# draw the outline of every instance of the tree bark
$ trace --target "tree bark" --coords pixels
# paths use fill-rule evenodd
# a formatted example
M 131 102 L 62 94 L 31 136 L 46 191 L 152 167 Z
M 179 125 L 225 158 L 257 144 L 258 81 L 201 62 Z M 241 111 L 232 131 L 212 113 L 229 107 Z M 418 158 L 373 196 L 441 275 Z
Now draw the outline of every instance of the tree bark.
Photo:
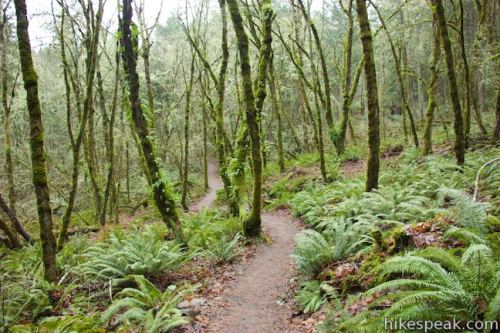
M 79 126 L 76 141 L 72 132 L 71 119 L 71 87 L 69 82 L 70 68 L 66 56 L 66 48 L 64 36 L 64 28 L 66 13 L 67 9 L 63 7 L 61 14 L 61 27 L 59 33 L 59 40 L 61 44 L 61 58 L 63 66 L 63 75 L 65 84 L 66 102 L 66 114 L 68 134 L 70 139 L 73 159 L 72 166 L 72 182 L 67 205 L 62 220 L 57 242 L 57 249 L 61 250 L 64 243 L 74 207 L 78 187 L 79 167 L 81 145 L 84 143 L 86 127 L 90 113 L 93 108 L 93 98 L 88 96 L 93 95 L 93 84 L 96 71 L 97 51 L 100 24 L 102 15 L 102 6 L 100 6 L 95 18 L 97 23 L 92 27 L 90 18 L 87 23 L 87 39 L 86 44 L 87 50 L 86 69 L 86 79 L 87 83 L 86 97 L 83 107 L 83 111 L 79 120 Z M 97 210 L 98 218 L 101 210 Z M 91 177 L 95 176 L 93 171 Z
M 188 211 L 187 199 L 188 193 L 188 186 L 189 156 L 189 123 L 191 103 L 191 99 L 194 77 L 195 54 L 193 50 L 191 50 L 191 60 L 189 81 L 186 88 L 186 97 L 184 111 L 184 151 L 183 174 L 183 181 L 181 199 L 181 204 L 184 210 Z
M 360 29 L 364 61 L 364 67 L 366 88 L 368 104 L 368 142 L 369 154 L 367 164 L 367 177 L 365 187 L 366 192 L 378 188 L 379 160 L 380 137 L 379 131 L 379 108 L 376 73 L 374 58 L 372 35 L 369 22 L 366 4 L 366 0 L 356 0 L 357 7 L 358 21 Z
M 314 37 L 315 43 L 319 54 L 324 86 L 325 100 L 325 104 L 326 110 L 325 117 L 327 124 L 330 129 L 333 127 L 333 118 L 331 106 L 331 93 L 329 77 L 327 69 L 326 61 L 318 32 L 316 28 L 314 23 L 307 12 L 302 0 L 298 0 L 299 5 L 303 15 L 305 19 L 309 25 Z
M 418 135 L 416 129 L 414 118 L 409 106 L 408 99 L 403 78 L 401 67 L 401 57 L 398 57 L 391 35 L 380 12 L 371 0 L 370 0 L 371 4 L 375 9 L 383 27 L 386 33 L 390 46 L 394 61 L 400 89 L 400 92 L 403 104 L 404 111 L 408 116 L 409 121 L 415 147 L 418 148 L 419 146 Z
M 434 111 L 436 107 L 436 87 L 438 76 L 438 67 L 440 56 L 441 50 L 439 33 L 439 29 L 437 25 L 437 21 L 433 13 L 434 20 L 433 18 L 433 41 L 434 39 L 433 53 L 431 63 L 431 76 L 428 87 L 428 102 L 425 114 L 425 121 L 423 141 L 422 154 L 427 155 L 432 152 L 432 129 L 434 117 Z
M 344 154 L 345 148 L 345 140 L 349 119 L 350 101 L 349 97 L 351 81 L 352 52 L 353 36 L 353 23 L 352 6 L 353 0 L 349 0 L 348 8 L 345 12 L 348 17 L 348 29 L 344 46 L 343 72 L 344 78 L 342 85 L 342 94 L 343 96 L 342 111 L 339 130 L 336 140 L 334 142 L 338 155 Z
M 10 108 L 8 104 L 8 83 L 7 42 L 6 37 L 8 24 L 6 12 L 3 10 L 2 15 L 2 21 L 0 27 L 0 37 L 1 57 L 1 64 L 2 104 L 4 113 L 3 118 L 4 139 L 5 161 L 5 170 L 7 178 L 9 208 L 16 216 L 16 196 L 14 178 L 14 168 L 12 156 L 12 149 L 10 129 Z M 3 1 L 1 1 L 0 4 L 1 9 L 3 9 Z M 15 85 L 13 88 L 13 93 L 14 91 Z
M 124 69 L 127 77 L 129 88 L 129 98 L 131 106 L 132 118 L 134 128 L 140 142 L 140 146 L 145 159 L 147 168 L 151 178 L 152 183 L 154 200 L 161 215 L 163 220 L 172 231 L 175 238 L 183 243 L 185 242 L 175 203 L 169 191 L 166 176 L 161 169 L 154 150 L 153 143 L 150 137 L 146 118 L 142 108 L 139 93 L 139 80 L 137 72 L 137 55 L 136 51 L 137 45 L 137 41 L 133 35 L 131 30 L 132 18 L 132 7 L 131 0 L 123 0 L 122 16 L 122 38 L 121 38 L 123 50 L 122 54 Z
M 30 127 L 30 142 L 33 183 L 35 190 L 40 229 L 40 237 L 42 245 L 42 255 L 45 279 L 50 282 L 55 282 L 57 278 L 56 253 L 56 240 L 53 233 L 52 226 L 52 214 L 50 202 L 50 194 L 47 179 L 46 157 L 45 156 L 41 106 L 38 95 L 38 78 L 33 65 L 31 47 L 28 29 L 28 22 L 26 0 L 14 0 L 15 6 L 17 22 L 17 29 L 18 45 L 23 79 L 26 92 L 27 106 L 29 115 Z
M 496 105 L 496 124 L 495 128 L 493 132 L 493 136 L 492 137 L 493 141 L 497 141 L 500 137 L 500 83 L 497 88 Z
M 7 238 L 5 242 L 3 239 L 0 239 L 6 243 L 7 247 L 12 249 L 17 248 L 21 248 L 21 244 L 16 235 L 10 228 L 4 220 L 0 217 L 0 230 L 2 230 Z
M 244 232 L 247 237 L 256 237 L 260 235 L 261 229 L 261 206 L 262 184 L 262 158 L 259 126 L 260 118 L 260 114 L 266 93 L 266 73 L 271 52 L 272 33 L 271 28 L 274 14 L 272 8 L 271 0 L 263 0 L 261 3 L 261 46 L 259 55 L 259 59 L 257 81 L 257 90 L 255 96 L 252 86 L 251 69 L 249 55 L 249 41 L 243 25 L 243 20 L 240 13 L 237 0 L 227 0 L 228 6 L 236 36 L 240 59 L 241 73 L 243 80 L 244 97 L 247 123 L 251 146 L 253 178 L 253 186 L 252 209 L 249 216 L 244 222 Z
M 217 82 L 218 94 L 218 101 L 215 109 L 216 123 L 216 147 L 219 163 L 219 171 L 223 182 L 227 200 L 229 204 L 229 208 L 233 216 L 239 216 L 239 203 L 233 195 L 232 185 L 230 177 L 228 173 L 228 164 L 225 150 L 224 129 L 224 110 L 225 88 L 226 76 L 228 64 L 229 52 L 227 37 L 227 15 L 225 5 L 225 0 L 219 0 L 219 4 L 222 20 L 222 61 Z
M 276 116 L 277 122 L 277 143 L 278 163 L 280 168 L 280 172 L 283 173 L 285 172 L 285 162 L 283 148 L 283 138 L 282 119 L 281 115 L 282 111 L 281 105 L 281 101 L 278 97 L 276 86 L 276 75 L 273 63 L 273 56 L 271 56 L 269 67 L 269 85 L 271 96 L 273 110 Z
M 450 91 L 449 91 L 454 114 L 454 126 L 455 138 L 454 147 L 456 159 L 458 165 L 463 165 L 465 160 L 465 143 L 463 123 L 462 112 L 458 91 L 458 86 L 456 76 L 452 47 L 448 32 L 448 28 L 443 5 L 441 0 L 432 0 L 433 8 L 436 13 L 436 18 L 438 21 L 440 33 L 445 55 L 447 66 L 448 77 L 450 85 Z
M 32 240 L 30 234 L 26 231 L 14 212 L 7 204 L 4 199 L 0 192 L 0 207 L 5 213 L 8 217 L 11 222 L 11 223 L 14 228 L 27 242 L 31 242 Z

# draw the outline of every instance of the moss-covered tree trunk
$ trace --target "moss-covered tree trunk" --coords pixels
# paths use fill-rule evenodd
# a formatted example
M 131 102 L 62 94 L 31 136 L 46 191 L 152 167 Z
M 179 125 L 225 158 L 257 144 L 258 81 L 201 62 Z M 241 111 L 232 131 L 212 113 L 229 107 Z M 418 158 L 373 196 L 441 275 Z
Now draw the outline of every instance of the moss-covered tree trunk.
M 44 276 L 47 281 L 53 282 L 57 281 L 56 251 L 56 240 L 53 233 L 52 212 L 50 202 L 50 195 L 47 178 L 46 160 L 44 148 L 44 133 L 42 121 L 42 115 L 40 103 L 38 95 L 38 78 L 33 63 L 28 27 L 27 9 L 25 0 L 14 0 L 17 22 L 17 32 L 19 53 L 22 73 L 26 95 L 30 126 L 30 139 L 31 161 L 33 183 L 36 196 L 37 209 L 40 227 L 40 238 L 42 245 L 42 258 L 44 269 Z
M 124 68 L 129 86 L 129 98 L 131 106 L 132 120 L 145 160 L 147 168 L 151 178 L 153 195 L 155 202 L 163 220 L 172 231 L 177 240 L 184 242 L 181 224 L 177 212 L 175 203 L 171 195 L 166 176 L 161 169 L 155 153 L 153 143 L 150 137 L 146 118 L 142 108 L 139 93 L 139 78 L 137 72 L 137 41 L 131 30 L 132 18 L 132 7 L 131 0 L 123 0 L 122 35 L 121 39 L 123 50 L 122 55 Z
M 353 0 L 349 0 L 348 8 L 345 11 L 348 18 L 348 29 L 344 46 L 343 73 L 344 76 L 342 84 L 342 95 L 343 99 L 342 104 L 342 110 L 339 130 L 336 138 L 334 142 L 336 150 L 339 155 L 343 154 L 345 150 L 345 141 L 347 129 L 349 121 L 350 100 L 349 97 L 351 81 L 352 50 L 353 38 L 353 21 L 352 8 Z
M 285 172 L 285 162 L 283 148 L 283 138 L 282 119 L 281 115 L 282 111 L 281 105 L 281 101 L 278 97 L 276 85 L 276 75 L 273 63 L 273 56 L 271 56 L 269 67 L 269 89 L 270 89 L 272 105 L 275 116 L 276 114 L 277 126 L 277 144 L 278 162 L 280 169 L 281 173 Z
M 191 103 L 191 98 L 193 86 L 194 78 L 195 56 L 192 49 L 191 60 L 189 76 L 189 80 L 186 86 L 186 96 L 184 110 L 184 151 L 183 172 L 182 183 L 181 204 L 184 210 L 188 212 L 187 198 L 188 194 L 189 178 L 189 127 Z
M 120 57 L 118 51 L 115 56 L 115 71 L 113 92 L 109 120 L 105 122 L 106 124 L 103 129 L 107 138 L 106 143 L 107 147 L 106 152 L 107 175 L 103 194 L 103 203 L 99 218 L 100 224 L 103 225 L 106 223 L 106 216 L 108 209 L 108 202 L 113 201 L 111 197 L 115 191 L 115 183 L 114 179 L 115 167 L 115 145 L 114 130 L 118 100 L 118 93 L 120 78 L 120 65 L 119 61 Z M 99 86 L 100 94 L 104 105 L 104 93 L 102 85 L 102 80 L 99 80 Z M 112 216 L 112 212 L 114 207 L 113 203 L 109 204 L 109 215 Z
M 14 248 L 21 248 L 21 244 L 17 236 L 10 228 L 6 222 L 0 217 L 0 229 L 5 235 L 7 239 L 5 240 L 1 238 L 0 239 L 0 240 L 4 241 L 5 245 L 9 248 L 13 249 Z
M 76 139 L 72 131 L 71 120 L 71 87 L 69 82 L 70 68 L 66 56 L 66 50 L 64 34 L 66 13 L 67 9 L 62 7 L 61 18 L 61 27 L 59 31 L 59 40 L 61 44 L 61 58 L 63 66 L 63 75 L 65 84 L 66 102 L 66 119 L 68 132 L 71 144 L 73 161 L 72 162 L 72 181 L 67 206 L 64 212 L 58 236 L 58 241 L 57 246 L 60 251 L 63 246 L 73 210 L 78 186 L 80 152 L 82 144 L 85 138 L 85 131 L 89 115 L 93 106 L 89 103 L 92 103 L 92 97 L 87 97 L 93 93 L 93 84 L 96 70 L 97 54 L 97 49 L 99 37 L 99 31 L 102 14 L 102 7 L 100 7 L 96 16 L 99 25 L 91 26 L 89 21 L 87 27 L 87 34 L 88 42 L 86 43 L 87 51 L 87 58 L 86 63 L 87 67 L 86 76 L 86 80 L 88 83 L 86 92 L 87 96 L 84 102 L 83 111 L 79 120 L 79 126 Z M 100 211 L 97 210 L 98 216 Z M 96 27 L 97 31 L 93 31 Z
M 432 129 L 434 117 L 434 112 L 436 108 L 436 90 L 438 75 L 438 66 L 440 57 L 441 49 L 440 43 L 439 30 L 437 24 L 436 18 L 434 16 L 433 23 L 433 41 L 434 39 L 433 53 L 431 63 L 431 76 L 428 87 L 428 101 L 426 110 L 425 115 L 425 122 L 423 140 L 422 154 L 425 155 L 432 153 Z
M 31 242 L 32 240 L 30 235 L 25 229 L 19 220 L 17 216 L 13 210 L 9 207 L 7 203 L 4 199 L 1 193 L 0 194 L 0 208 L 8 217 L 15 231 L 21 235 L 27 242 Z
M 12 156 L 11 131 L 10 128 L 10 108 L 8 104 L 8 80 L 7 47 L 7 42 L 6 38 L 8 21 L 5 9 L 2 13 L 2 20 L 0 24 L 1 71 L 1 76 L 2 93 L 1 97 L 2 101 L 3 117 L 4 143 L 5 163 L 5 171 L 7 179 L 8 195 L 9 206 L 13 213 L 16 214 L 16 195 L 14 179 L 14 168 Z M 3 1 L 0 1 L 0 8 L 3 8 Z
M 493 133 L 492 139 L 493 141 L 497 141 L 500 137 L 500 85 L 499 83 L 497 88 L 496 105 L 496 125 L 494 130 Z
M 202 121 L 203 143 L 203 173 L 204 185 L 204 189 L 207 190 L 209 189 L 208 172 L 208 121 L 207 108 L 204 100 L 201 101 L 202 117 Z
M 333 128 L 333 117 L 331 105 L 331 92 L 330 83 L 327 65 L 322 46 L 319 34 L 316 27 L 304 5 L 302 0 L 298 0 L 299 5 L 302 13 L 310 28 L 312 32 L 317 50 L 319 55 L 322 73 L 324 88 L 325 99 L 324 103 L 325 109 L 325 117 L 327 124 L 330 129 Z
M 229 55 L 229 51 L 227 39 L 227 14 L 225 6 L 225 0 L 219 0 L 219 4 L 222 20 L 222 42 L 221 46 L 222 50 L 222 59 L 217 85 L 218 101 L 216 107 L 216 147 L 218 158 L 219 170 L 224 186 L 226 197 L 229 203 L 229 207 L 232 215 L 237 216 L 239 215 L 239 203 L 233 194 L 233 191 L 230 177 L 228 173 L 228 164 L 226 155 L 224 123 L 224 106 L 225 86 L 228 63 Z
M 243 80 L 243 85 L 246 116 L 247 123 L 251 146 L 251 150 L 253 177 L 253 186 L 252 209 L 249 215 L 244 222 L 244 232 L 247 237 L 255 237 L 260 235 L 261 229 L 261 206 L 262 184 L 262 162 L 260 130 L 259 131 L 260 119 L 260 114 L 266 93 L 266 73 L 271 52 L 272 32 L 271 30 L 273 17 L 272 5 L 270 0 L 263 0 L 261 3 L 261 46 L 259 55 L 259 59 L 257 81 L 257 90 L 255 96 L 252 86 L 251 69 L 249 53 L 249 41 L 243 25 L 243 21 L 239 8 L 237 0 L 227 0 L 228 6 L 236 36 L 240 58 L 241 73 Z
M 433 10 L 436 14 L 436 18 L 438 21 L 439 28 L 447 66 L 448 77 L 450 85 L 449 91 L 454 115 L 454 126 L 455 138 L 454 147 L 456 159 L 458 165 L 463 165 L 465 158 L 465 143 L 462 112 L 460 103 L 458 86 L 456 77 L 454 60 L 451 42 L 449 36 L 446 18 L 442 0 L 432 0 Z
M 366 0 L 356 0 L 358 19 L 360 30 L 364 61 L 364 66 L 366 89 L 368 104 L 368 144 L 369 152 L 367 164 L 367 177 L 365 187 L 366 192 L 378 188 L 379 160 L 379 150 L 380 146 L 379 127 L 379 108 L 376 73 L 374 58 L 372 35 L 369 22 L 366 4 Z
M 375 9 L 380 20 L 383 28 L 386 33 L 390 46 L 392 55 L 395 63 L 396 74 L 397 74 L 401 97 L 403 104 L 404 111 L 402 111 L 408 115 L 408 117 L 415 147 L 418 148 L 419 146 L 418 134 L 417 134 L 415 122 L 411 111 L 409 105 L 401 67 L 401 56 L 398 56 L 392 37 L 384 20 L 380 12 L 376 6 L 372 2 L 372 5 Z

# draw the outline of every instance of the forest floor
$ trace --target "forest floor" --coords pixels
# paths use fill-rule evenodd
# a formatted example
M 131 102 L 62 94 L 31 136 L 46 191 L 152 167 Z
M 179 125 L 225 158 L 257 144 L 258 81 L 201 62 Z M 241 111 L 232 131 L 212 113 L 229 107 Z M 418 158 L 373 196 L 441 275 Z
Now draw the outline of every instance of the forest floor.
M 246 259 L 236 263 L 230 268 L 231 272 L 224 272 L 222 278 L 222 283 L 216 283 L 220 286 L 219 292 L 215 291 L 195 309 L 194 322 L 183 327 L 178 331 L 187 332 L 236 332 L 241 333 L 250 332 L 254 333 L 275 332 L 303 332 L 301 320 L 293 320 L 296 313 L 294 309 L 293 290 L 296 282 L 294 265 L 290 256 L 294 247 L 294 237 L 300 230 L 299 222 L 293 219 L 289 212 L 285 210 L 262 213 L 262 221 L 265 238 Z M 213 163 L 209 164 L 209 192 L 192 207 L 193 212 L 208 207 L 214 203 L 217 190 L 224 187 L 217 174 L 217 166 Z

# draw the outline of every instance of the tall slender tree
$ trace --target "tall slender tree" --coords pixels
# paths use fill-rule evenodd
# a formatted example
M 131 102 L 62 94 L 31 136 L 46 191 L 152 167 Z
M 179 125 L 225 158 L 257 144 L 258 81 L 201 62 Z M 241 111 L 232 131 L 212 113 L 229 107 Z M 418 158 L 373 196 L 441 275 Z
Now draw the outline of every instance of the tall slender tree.
M 379 129 L 379 107 L 377 83 L 372 36 L 367 10 L 366 0 L 356 0 L 358 19 L 360 29 L 363 53 L 366 90 L 368 105 L 368 144 L 369 152 L 367 164 L 367 177 L 365 187 L 366 192 L 378 188 L 379 160 L 380 136 Z
M 33 63 L 30 39 L 28 28 L 27 6 L 25 0 L 14 0 L 17 22 L 17 29 L 18 45 L 22 75 L 26 92 L 27 107 L 29 115 L 30 129 L 31 166 L 33 183 L 35 190 L 38 216 L 40 227 L 40 237 L 42 245 L 42 255 L 44 270 L 44 276 L 47 281 L 55 282 L 58 276 L 56 262 L 56 240 L 53 233 L 52 212 L 50 201 L 50 193 L 48 185 L 47 175 L 46 160 L 44 146 L 44 133 L 42 121 L 42 113 L 38 93 L 38 77 L 34 67 Z
M 240 58 L 240 64 L 245 105 L 245 110 L 251 149 L 253 180 L 252 210 L 244 222 L 244 232 L 247 237 L 255 237 L 260 235 L 261 229 L 262 181 L 262 159 L 260 129 L 259 130 L 262 106 L 266 95 L 266 75 L 271 54 L 272 30 L 272 23 L 274 16 L 271 0 L 263 0 L 260 5 L 261 15 L 261 43 L 256 84 L 256 90 L 255 95 L 252 85 L 252 79 L 249 52 L 249 40 L 243 24 L 243 19 L 240 12 L 237 0 L 227 0 L 227 3 L 236 36 Z
M 449 92 L 454 115 L 454 126 L 455 138 L 454 147 L 456 160 L 458 165 L 463 165 L 465 160 L 465 143 L 462 110 L 460 102 L 458 86 L 456 77 L 454 60 L 452 47 L 448 32 L 448 27 L 442 0 L 432 0 L 433 10 L 436 14 L 436 18 L 438 23 L 447 66 L 448 78 L 450 86 Z
M 431 63 L 431 77 L 428 86 L 428 102 L 425 114 L 425 124 L 424 129 L 422 153 L 425 155 L 432 153 L 432 129 L 434 117 L 434 111 L 436 108 L 436 91 L 438 75 L 438 67 L 441 51 L 439 32 L 436 19 L 435 17 L 436 13 L 433 13 L 433 51 Z
M 10 107 L 8 99 L 8 74 L 7 51 L 8 47 L 7 42 L 8 21 L 7 16 L 7 6 L 4 7 L 3 1 L 0 1 L 0 10 L 2 10 L 0 28 L 0 46 L 1 50 L 0 59 L 1 83 L 2 92 L 1 99 L 2 99 L 4 140 L 5 162 L 5 172 L 7 177 L 8 195 L 9 206 L 13 213 L 16 214 L 16 195 L 14 179 L 14 166 L 12 154 L 11 132 L 10 119 Z M 11 92 L 14 92 L 16 82 L 15 81 Z
M 132 7 L 131 0 L 123 0 L 121 32 L 121 38 L 123 50 L 122 55 L 124 68 L 129 86 L 129 98 L 131 109 L 133 126 L 139 140 L 141 149 L 143 153 L 148 171 L 151 177 L 154 200 L 163 220 L 172 231 L 177 240 L 184 242 L 184 238 L 180 221 L 177 212 L 176 205 L 169 191 L 166 176 L 160 167 L 149 132 L 145 115 L 142 109 L 139 93 L 139 79 L 137 71 L 137 41 L 136 37 L 132 32 Z

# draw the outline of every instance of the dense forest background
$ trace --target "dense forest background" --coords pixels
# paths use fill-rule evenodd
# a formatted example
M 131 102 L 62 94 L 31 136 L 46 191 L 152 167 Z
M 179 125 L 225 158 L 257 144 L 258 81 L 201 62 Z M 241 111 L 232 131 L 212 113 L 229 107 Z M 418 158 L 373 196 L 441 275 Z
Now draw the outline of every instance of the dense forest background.
M 327 330 L 362 322 L 358 314 L 373 301 L 347 305 L 346 295 L 357 293 L 345 285 L 352 283 L 379 300 L 377 310 L 404 317 L 403 309 L 427 319 L 432 304 L 447 304 L 434 314 L 439 318 L 460 298 L 471 298 L 458 315 L 472 320 L 498 317 L 498 244 L 498 174 L 500 123 L 500 4 L 493 0 L 431 0 L 380 1 L 372 0 L 217 0 L 186 0 L 174 5 L 166 1 L 152 17 L 146 9 L 149 1 L 59 0 L 38 2 L 36 16 L 38 32 L 27 28 L 32 16 L 30 0 L 1 0 L 0 65 L 2 109 L 0 191 L 1 329 L 42 326 L 45 318 L 77 318 L 90 329 L 134 327 L 146 332 L 167 331 L 187 323 L 186 313 L 173 311 L 194 290 L 184 285 L 178 293 L 166 288 L 190 279 L 161 276 L 210 257 L 210 265 L 224 266 L 259 247 L 257 239 L 274 238 L 265 221 L 284 221 L 268 212 L 283 208 L 302 218 L 307 229 L 297 235 L 294 256 L 298 269 L 293 294 L 299 293 L 292 305 L 299 308 L 304 319 L 327 323 Z M 443 300 L 422 294 L 391 307 L 404 294 L 382 300 L 384 287 L 437 290 L 441 280 L 383 286 L 381 280 L 365 281 L 376 266 L 385 267 L 382 277 L 431 275 L 431 265 L 419 272 L 403 265 L 427 265 L 415 254 L 398 266 L 386 258 L 409 252 L 408 248 L 440 248 L 423 256 L 451 269 L 485 257 L 492 276 L 475 276 L 479 289 Z M 149 289 L 148 303 L 155 304 L 152 294 L 163 293 L 161 304 L 171 304 L 162 318 L 142 306 L 142 314 L 123 312 L 128 305 L 115 303 L 127 288 Z M 432 240 L 408 241 L 416 234 L 439 231 L 443 237 L 449 227 L 461 230 L 455 244 Z M 338 302 L 346 309 L 358 306 L 347 318 L 334 314 L 335 320 L 309 314 Z M 385 203 L 362 200 L 384 194 L 386 187 L 393 187 Z M 95 284 L 96 299 L 105 298 L 101 309 L 84 290 Z M 441 227 L 419 226 L 403 232 L 402 226 L 432 221 Z M 121 268 L 110 263 L 125 255 L 129 246 L 131 254 Z M 340 283 L 345 270 L 357 278 Z M 367 259 L 367 247 L 363 243 L 381 256 Z M 368 317 L 366 332 L 377 331 Z M 88 312 L 94 323 L 83 323 Z M 419 300 L 430 307 L 416 309 Z M 346 208 L 350 199 L 359 206 Z M 90 304 L 77 304 L 83 298 Z

